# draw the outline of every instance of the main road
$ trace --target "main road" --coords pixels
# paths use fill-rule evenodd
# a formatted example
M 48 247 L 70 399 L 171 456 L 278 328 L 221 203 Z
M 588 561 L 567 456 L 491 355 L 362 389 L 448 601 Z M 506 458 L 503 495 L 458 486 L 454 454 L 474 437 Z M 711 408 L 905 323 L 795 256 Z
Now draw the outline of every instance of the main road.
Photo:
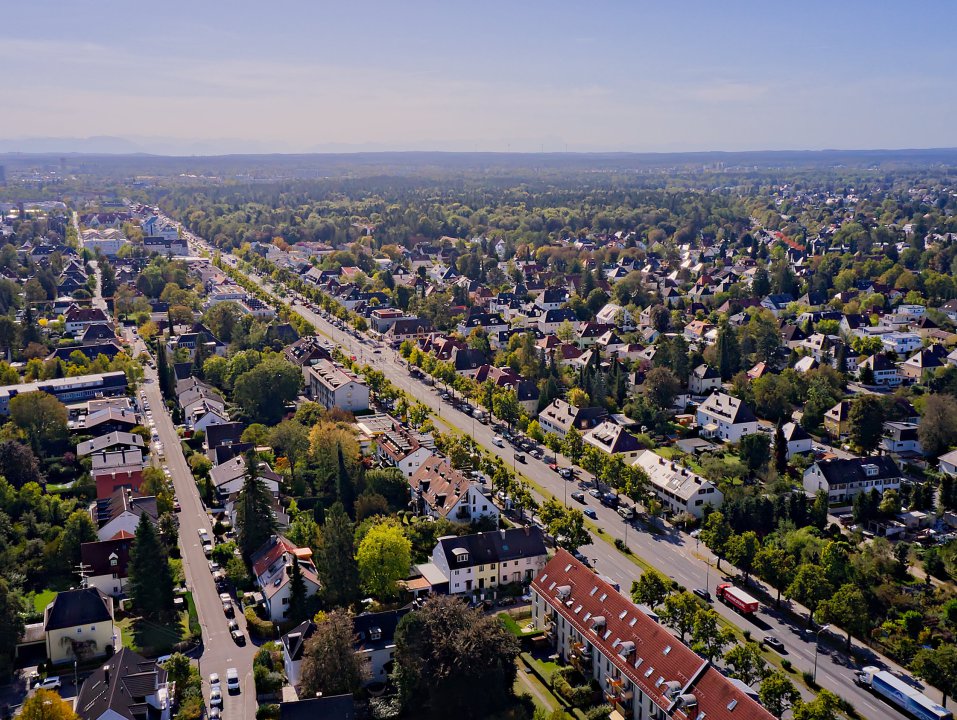
M 222 715 L 230 720 L 255 720 L 257 706 L 252 667 L 253 658 L 257 649 L 251 642 L 239 647 L 232 638 L 219 596 L 200 542 L 199 529 L 205 529 L 209 537 L 213 537 L 210 521 L 189 467 L 185 459 L 175 427 L 162 399 L 155 370 L 147 367 L 146 380 L 143 386 L 165 457 L 160 464 L 168 468 L 181 509 L 177 515 L 179 522 L 179 540 L 187 586 L 191 590 L 202 631 L 203 644 L 198 662 L 203 681 L 204 696 L 209 703 L 209 674 L 215 672 L 220 676 L 224 703 Z M 234 695 L 227 694 L 225 675 L 227 668 L 236 668 L 241 679 L 241 692 Z M 131 329 L 126 332 L 135 354 L 148 351 L 145 344 Z M 237 608 L 235 617 L 248 640 L 249 636 L 244 618 Z
M 688 535 L 672 530 L 649 532 L 624 522 L 615 510 L 605 507 L 586 495 L 587 502 L 597 513 L 597 523 L 605 539 L 593 536 L 593 544 L 582 549 L 599 573 L 618 583 L 626 594 L 641 570 L 611 544 L 619 538 L 640 558 L 687 588 L 708 588 L 714 596 L 715 585 L 729 578 L 716 570 L 716 559 L 706 548 Z M 839 648 L 840 638 L 832 645 L 825 634 L 817 653 L 814 634 L 804 638 L 802 622 L 793 622 L 786 615 L 764 605 L 755 617 L 745 617 L 719 601 L 712 606 L 720 615 L 739 628 L 750 631 L 755 640 L 770 634 L 783 641 L 786 657 L 798 672 L 816 670 L 817 684 L 850 701 L 864 718 L 906 718 L 903 714 L 853 682 L 856 666 Z M 297 304 L 294 309 L 323 334 L 363 362 L 372 364 L 400 389 L 429 406 L 442 422 L 472 437 L 486 450 L 512 463 L 512 453 L 493 444 L 494 430 L 441 401 L 435 390 L 412 378 L 392 349 L 381 348 L 379 353 L 373 352 L 376 347 L 361 343 L 349 333 L 342 331 L 307 305 Z M 564 480 L 544 463 L 526 454 L 526 464 L 519 466 L 522 474 L 546 493 L 559 499 L 565 498 L 578 486 Z M 864 647 L 861 652 L 870 656 L 865 664 L 878 665 L 909 679 L 902 667 Z M 245 275 L 273 295 L 278 289 L 275 284 L 254 274 Z M 198 247 L 211 251 L 211 247 L 195 235 L 187 234 L 188 239 Z M 935 689 L 921 686 L 921 690 L 939 702 L 941 695 Z M 800 613 L 802 608 L 792 604 L 793 611 Z M 769 595 L 774 596 L 773 589 L 765 588 Z M 236 261 L 225 256 L 234 267 Z M 301 301 L 296 292 L 286 289 Z

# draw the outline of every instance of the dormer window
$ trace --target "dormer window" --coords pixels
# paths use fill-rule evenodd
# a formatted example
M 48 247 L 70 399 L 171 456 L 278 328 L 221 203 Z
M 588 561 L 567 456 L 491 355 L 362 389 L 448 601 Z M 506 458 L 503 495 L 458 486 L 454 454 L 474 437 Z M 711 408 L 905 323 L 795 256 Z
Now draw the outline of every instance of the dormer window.
M 380 640 L 382 636 L 381 628 L 377 627 L 370 628 L 370 640 Z

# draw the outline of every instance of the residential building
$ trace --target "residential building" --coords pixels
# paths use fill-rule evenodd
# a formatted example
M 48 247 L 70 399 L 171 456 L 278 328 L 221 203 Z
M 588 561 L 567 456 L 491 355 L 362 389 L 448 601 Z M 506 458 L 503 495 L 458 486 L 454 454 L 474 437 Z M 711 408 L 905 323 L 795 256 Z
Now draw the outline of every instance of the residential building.
M 918 437 L 918 423 L 889 421 L 884 423 L 880 448 L 886 452 L 905 457 L 919 457 L 924 453 Z
M 540 317 L 538 321 L 538 328 L 543 335 L 555 334 L 564 323 L 568 322 L 576 332 L 580 324 L 576 314 L 571 308 L 559 308 L 545 311 Z
M 156 526 L 159 518 L 156 498 L 152 496 L 141 496 L 134 491 L 120 487 L 108 498 L 98 500 L 91 510 L 92 518 L 99 528 L 97 534 L 99 541 L 115 538 L 122 530 L 133 536 L 140 518 L 144 513 Z
M 376 448 L 376 456 L 385 463 L 401 470 L 406 478 L 411 478 L 424 462 L 433 456 L 433 450 L 421 444 L 418 439 L 396 424 L 392 429 L 375 436 Z
M 723 495 L 714 484 L 690 470 L 648 450 L 642 450 L 637 456 L 632 464 L 641 468 L 649 478 L 650 488 L 660 500 L 666 513 L 671 514 L 689 513 L 697 518 L 702 518 L 706 504 L 718 509 L 723 504 Z
M 901 377 L 916 382 L 925 382 L 931 378 L 939 368 L 944 366 L 947 356 L 947 351 L 942 345 L 936 344 L 919 351 L 899 365 Z
M 262 593 L 268 618 L 275 623 L 283 622 L 288 616 L 289 604 L 291 596 L 291 577 L 293 558 L 297 558 L 308 597 L 315 595 L 320 590 L 320 583 L 310 547 L 299 548 L 283 536 L 274 535 L 250 557 L 250 562 L 256 582 Z
M 598 682 L 606 702 L 613 706 L 615 716 L 630 720 L 667 717 L 679 720 L 772 720 L 773 716 L 744 689 L 686 646 L 668 630 L 651 618 L 607 582 L 563 549 L 559 550 L 532 584 L 532 622 L 545 636 L 560 658 L 571 663 L 588 679 Z
M 813 448 L 813 440 L 809 434 L 803 429 L 799 423 L 789 422 L 782 425 L 782 432 L 787 448 L 787 456 L 788 460 L 792 459 L 795 455 L 812 452 Z
M 572 427 L 582 433 L 596 426 L 609 415 L 604 408 L 597 407 L 579 408 L 560 398 L 555 400 L 540 412 L 537 418 L 544 433 L 554 433 L 562 440 Z
M 584 443 L 611 455 L 619 455 L 627 462 L 633 460 L 645 448 L 635 436 L 630 433 L 623 427 L 609 420 L 606 420 L 583 434 Z
M 362 380 L 327 360 L 321 360 L 308 367 L 307 376 L 307 392 L 311 398 L 328 409 L 336 407 L 352 412 L 369 410 L 369 388 Z
M 482 485 L 454 469 L 444 458 L 434 455 L 423 463 L 410 479 L 412 501 L 417 511 L 423 514 L 438 518 L 440 517 L 459 524 L 467 524 L 483 520 L 497 524 L 499 510 L 489 497 L 485 495 Z
M 139 448 L 109 452 L 104 451 L 92 455 L 91 460 L 92 464 L 91 475 L 96 486 L 98 500 L 110 498 L 118 489 L 131 490 L 138 492 L 143 480 L 144 462 L 143 453 Z
M 771 311 L 773 315 L 778 316 L 781 312 L 785 311 L 788 305 L 794 301 L 793 295 L 787 294 L 771 294 L 762 299 L 760 306 Z
M 713 368 L 706 364 L 702 364 L 693 369 L 689 376 L 688 384 L 689 390 L 693 395 L 701 396 L 710 394 L 712 391 L 721 387 L 722 383 L 720 374 Z
M 166 671 L 153 659 L 147 659 L 127 648 L 121 648 L 116 654 L 86 677 L 79 691 L 75 707 L 80 720 L 170 720 L 172 709 L 172 700 Z
M 833 504 L 850 504 L 858 493 L 876 490 L 880 493 L 892 489 L 897 490 L 900 486 L 902 474 L 894 460 L 887 456 L 872 456 L 863 458 L 818 460 L 803 473 L 803 484 L 805 491 L 812 494 L 822 490 L 828 493 L 829 502 Z
M 902 379 L 898 366 L 882 353 L 878 353 L 861 361 L 859 365 L 859 374 L 863 378 L 865 370 L 872 374 L 874 386 L 895 387 L 901 384 Z
M 17 395 L 32 392 L 44 392 L 52 395 L 66 405 L 99 397 L 125 395 L 127 388 L 126 374 L 122 371 L 111 372 L 45 380 L 4 386 L 0 387 L 0 416 L 9 415 L 9 405 L 11 398 Z
M 547 549 L 542 531 L 533 525 L 519 528 L 502 529 L 462 536 L 441 537 L 432 552 L 432 563 L 448 581 L 448 593 L 453 594 L 475 593 L 482 596 L 494 597 L 496 589 L 506 584 L 529 582 L 544 567 L 547 557 Z
M 89 307 L 81 307 L 77 305 L 72 305 L 65 314 L 64 318 L 65 324 L 64 328 L 67 333 L 74 335 L 82 332 L 86 326 L 98 323 L 110 324 L 110 320 L 105 311 L 99 308 Z
M 317 697 L 283 702 L 279 704 L 278 720 L 356 720 L 359 716 L 356 711 L 356 704 L 352 694 Z
M 738 443 L 744 435 L 756 433 L 759 427 L 757 419 L 750 407 L 743 401 L 722 392 L 716 392 L 711 395 L 698 407 L 696 415 L 697 421 L 701 428 L 702 436 L 719 439 L 731 443 Z
M 907 356 L 915 352 L 921 348 L 922 344 L 922 339 L 918 333 L 912 332 L 889 332 L 881 335 L 881 341 L 886 351 L 895 353 L 899 356 Z
M 113 599 L 94 587 L 59 592 L 44 612 L 44 627 L 48 660 L 54 664 L 83 662 L 109 654 L 119 643 L 118 629 L 114 629 Z
M 825 413 L 823 424 L 826 432 L 833 438 L 838 439 L 842 439 L 848 436 L 850 432 L 850 411 L 851 403 L 847 400 L 842 400 Z
M 395 346 L 399 345 L 406 340 L 414 341 L 426 337 L 435 330 L 429 320 L 419 318 L 399 319 L 391 325 L 385 333 L 385 338 L 391 345 Z
M 140 434 L 116 431 L 79 443 L 76 450 L 78 457 L 84 457 L 95 453 L 115 451 L 132 450 L 137 449 L 141 451 L 145 450 L 145 442 Z
M 127 532 L 121 530 L 115 537 L 108 540 L 82 543 L 80 547 L 82 564 L 87 586 L 98 589 L 102 594 L 118 597 L 125 593 L 130 549 L 134 536 Z
M 957 476 L 957 450 L 953 450 L 942 455 L 938 458 L 939 472 L 953 476 Z

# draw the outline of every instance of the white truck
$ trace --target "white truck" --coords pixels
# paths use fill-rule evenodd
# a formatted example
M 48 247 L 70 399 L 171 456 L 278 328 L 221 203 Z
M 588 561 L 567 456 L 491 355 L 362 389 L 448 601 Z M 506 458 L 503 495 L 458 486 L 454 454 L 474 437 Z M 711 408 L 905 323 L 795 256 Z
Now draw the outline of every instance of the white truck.
M 900 709 L 912 715 L 920 720 L 953 720 L 953 713 L 929 698 L 891 673 L 874 666 L 868 666 L 856 673 L 855 678 L 856 683 L 869 689 Z

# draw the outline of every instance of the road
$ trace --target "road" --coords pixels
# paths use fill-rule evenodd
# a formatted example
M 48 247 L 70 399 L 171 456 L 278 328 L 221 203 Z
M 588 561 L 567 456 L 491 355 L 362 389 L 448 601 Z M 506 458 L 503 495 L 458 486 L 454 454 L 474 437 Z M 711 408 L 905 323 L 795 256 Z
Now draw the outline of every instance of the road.
M 143 386 L 151 409 L 158 434 L 166 454 L 161 464 L 169 468 L 181 510 L 178 514 L 180 546 L 187 586 L 192 592 L 202 630 L 203 644 L 198 666 L 203 679 L 204 696 L 209 700 L 209 674 L 215 672 L 220 675 L 224 701 L 223 718 L 254 720 L 257 707 L 252 668 L 253 658 L 258 648 L 250 642 L 239 647 L 230 635 L 220 599 L 199 540 L 198 530 L 203 527 L 212 538 L 211 524 L 184 456 L 171 418 L 163 403 L 154 368 L 146 368 L 146 381 Z M 229 695 L 225 689 L 225 671 L 231 667 L 237 668 L 241 679 L 241 693 Z M 142 340 L 131 331 L 127 331 L 136 355 L 148 351 Z M 249 636 L 244 618 L 237 609 L 236 618 L 248 640 Z
M 586 496 L 588 505 L 597 512 L 597 524 L 610 540 L 621 538 L 635 554 L 687 588 L 706 587 L 714 594 L 716 585 L 728 577 L 715 570 L 716 559 L 706 548 L 687 535 L 671 529 L 658 533 L 650 533 L 624 523 L 615 511 Z M 442 402 L 434 389 L 410 377 L 393 351 L 384 347 L 379 354 L 372 354 L 373 346 L 361 343 L 351 335 L 340 330 L 308 307 L 298 304 L 294 309 L 321 332 L 362 362 L 371 363 L 399 388 L 429 406 L 443 422 L 472 437 L 486 450 L 512 463 L 512 451 L 494 446 L 492 429 Z M 816 656 L 814 637 L 802 638 L 802 627 L 769 607 L 763 607 L 754 618 L 745 617 L 720 602 L 712 605 L 720 615 L 742 630 L 749 630 L 756 639 L 770 633 L 781 640 L 787 649 L 784 655 L 798 672 L 813 670 Z M 864 717 L 905 718 L 902 714 L 853 682 L 854 665 L 836 645 L 829 645 L 825 634 L 817 658 L 817 683 L 851 702 Z M 591 560 L 597 572 L 617 582 L 626 594 L 641 570 L 609 542 L 596 538 L 583 551 Z M 559 499 L 566 498 L 577 485 L 562 479 L 544 463 L 526 454 L 527 464 L 517 466 L 522 474 L 546 492 Z M 913 683 L 903 668 L 873 652 L 867 663 L 884 667 Z M 275 295 L 274 283 L 249 273 L 248 278 Z M 927 695 L 940 702 L 940 693 L 930 687 L 920 687 Z M 189 240 L 210 250 L 206 242 L 188 233 Z M 773 589 L 765 588 L 772 597 Z

